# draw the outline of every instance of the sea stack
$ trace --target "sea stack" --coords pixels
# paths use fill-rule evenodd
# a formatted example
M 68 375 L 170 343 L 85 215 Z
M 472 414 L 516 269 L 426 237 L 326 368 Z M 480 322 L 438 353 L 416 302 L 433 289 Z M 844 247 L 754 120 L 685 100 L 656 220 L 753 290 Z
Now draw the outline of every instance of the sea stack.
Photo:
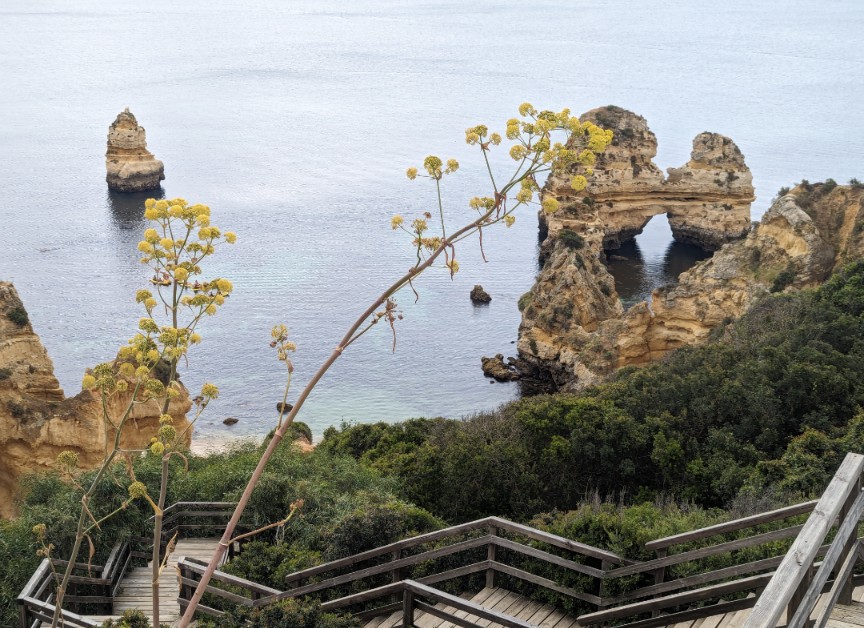
M 138 124 L 134 115 L 127 108 L 117 116 L 109 130 L 107 145 L 106 162 L 107 174 L 106 179 L 109 189 L 121 192 L 136 192 L 150 190 L 159 187 L 160 181 L 164 180 L 164 164 L 147 151 L 145 129 Z

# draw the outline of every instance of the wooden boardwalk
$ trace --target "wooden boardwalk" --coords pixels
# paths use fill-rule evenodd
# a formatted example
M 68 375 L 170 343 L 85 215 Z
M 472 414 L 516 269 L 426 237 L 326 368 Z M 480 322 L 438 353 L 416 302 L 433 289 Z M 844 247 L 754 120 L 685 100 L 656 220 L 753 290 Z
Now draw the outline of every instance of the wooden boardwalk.
M 830 617 L 825 628 L 864 628 L 864 587 L 857 587 L 854 592 L 852 605 L 845 605 L 837 604 L 832 611 Z M 667 628 L 741 628 L 749 617 L 752 609 L 746 609 L 738 611 L 669 625 Z M 823 606 L 818 602 L 815 610 L 820 610 Z M 820 601 L 824 602 L 825 594 Z M 786 621 L 784 616 L 781 621 Z
M 179 619 L 180 611 L 177 599 L 179 592 L 177 564 L 179 558 L 184 556 L 209 561 L 218 544 L 218 539 L 212 538 L 201 539 L 197 538 L 179 539 L 177 545 L 160 576 L 159 604 L 160 614 L 160 623 L 171 625 Z M 121 590 L 114 599 L 113 614 L 115 618 L 128 609 L 141 609 L 152 622 L 152 573 L 150 565 L 130 570 L 121 581 Z M 101 623 L 110 617 L 104 616 L 87 616 Z
M 467 594 L 460 596 L 486 608 L 546 628 L 574 628 L 579 626 L 575 618 L 568 616 L 549 605 L 542 604 L 501 588 L 485 588 L 473 595 Z M 414 625 L 420 628 L 456 628 L 453 623 L 430 614 L 416 612 Z M 402 610 L 390 615 L 376 617 L 366 624 L 366 628 L 395 628 L 402 625 Z M 470 615 L 464 611 L 456 611 L 456 616 L 481 626 L 494 626 L 499 625 Z M 438 603 L 436 607 L 449 612 L 455 612 L 454 608 Z

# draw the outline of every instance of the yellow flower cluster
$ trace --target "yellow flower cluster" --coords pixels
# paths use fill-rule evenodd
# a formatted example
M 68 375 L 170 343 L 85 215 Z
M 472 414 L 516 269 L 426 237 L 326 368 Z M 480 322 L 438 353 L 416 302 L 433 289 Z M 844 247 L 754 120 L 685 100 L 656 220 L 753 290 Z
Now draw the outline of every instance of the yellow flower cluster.
M 541 204 L 544 213 L 548 214 L 552 214 L 559 210 L 559 204 L 558 200 L 551 196 L 547 196 L 543 200 Z
M 396 215 L 391 218 L 391 228 L 394 230 L 398 229 L 402 225 L 404 221 L 403 217 L 400 215 Z

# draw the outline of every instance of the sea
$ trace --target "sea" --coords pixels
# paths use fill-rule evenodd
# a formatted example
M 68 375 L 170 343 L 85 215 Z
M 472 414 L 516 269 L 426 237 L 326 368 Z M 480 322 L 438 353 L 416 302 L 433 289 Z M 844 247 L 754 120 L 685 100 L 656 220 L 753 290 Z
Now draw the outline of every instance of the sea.
M 864 179 L 864 4 L 859 0 L 578 0 L 562 1 L 228 0 L 1 0 L 0 10 L 0 279 L 14 281 L 68 396 L 78 393 L 85 369 L 108 359 L 134 334 L 142 312 L 133 295 L 152 275 L 138 260 L 146 195 L 111 194 L 106 188 L 104 157 L 108 126 L 128 106 L 146 129 L 149 149 L 166 164 L 162 195 L 210 205 L 214 224 L 238 234 L 238 244 L 218 250 L 207 272 L 232 280 L 236 289 L 223 309 L 199 327 L 203 340 L 181 367 L 183 380 L 193 391 L 207 381 L 222 391 L 198 421 L 195 439 L 204 443 L 264 434 L 274 427 L 287 373 L 269 346 L 271 326 L 284 323 L 298 347 L 289 401 L 293 400 L 354 320 L 414 260 L 409 236 L 389 227 L 394 213 L 410 218 L 438 207 L 429 180 L 408 181 L 404 172 L 431 154 L 457 159 L 462 167 L 443 184 L 444 215 L 451 228 L 471 220 L 468 198 L 489 193 L 491 183 L 477 148 L 464 143 L 464 129 L 482 122 L 500 132 L 521 103 L 579 112 L 612 103 L 645 116 L 660 142 L 656 162 L 663 169 L 688 162 L 692 138 L 706 129 L 733 137 L 747 158 L 757 192 L 752 219 L 764 213 L 779 188 L 801 181 Z M 529 290 L 537 271 L 537 214 L 519 214 L 514 227 L 486 230 L 482 250 L 476 237 L 457 245 L 458 275 L 433 268 L 397 299 L 402 317 L 393 330 L 381 324 L 347 349 L 321 381 L 298 416 L 319 438 L 327 427 L 349 422 L 396 421 L 419 416 L 465 417 L 519 397 L 518 384 L 489 383 L 480 370 L 480 356 L 515 355 L 519 296 Z M 659 215 L 621 255 L 634 261 L 615 276 L 627 305 L 672 281 L 702 254 L 673 244 L 665 217 Z M 505 149 L 492 153 L 492 168 L 500 179 L 513 169 Z M 467 295 L 479 283 L 493 298 L 488 306 L 473 306 Z

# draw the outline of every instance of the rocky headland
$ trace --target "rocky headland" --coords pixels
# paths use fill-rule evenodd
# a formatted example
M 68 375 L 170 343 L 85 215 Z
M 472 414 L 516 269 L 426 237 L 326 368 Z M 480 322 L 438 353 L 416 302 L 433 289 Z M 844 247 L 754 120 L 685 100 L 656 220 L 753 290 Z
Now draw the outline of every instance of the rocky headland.
M 7 282 L 0 282 L 0 451 L 0 516 L 8 517 L 15 513 L 14 499 L 21 476 L 30 472 L 57 469 L 56 458 L 61 451 L 72 450 L 78 455 L 80 467 L 95 467 L 103 458 L 107 441 L 114 438 L 115 430 L 103 420 L 101 402 L 97 392 L 85 391 L 71 398 L 66 398 L 55 376 L 51 359 L 29 322 L 24 306 L 13 285 Z M 132 449 L 145 447 L 158 430 L 161 403 L 158 399 L 135 405 L 130 419 L 123 430 L 120 447 Z M 168 411 L 174 419 L 177 432 L 183 432 L 188 425 L 186 414 L 192 405 L 184 388 L 183 393 L 172 402 Z M 128 395 L 120 394 L 109 399 L 108 414 L 115 420 L 125 409 L 129 400 Z
M 679 347 L 700 343 L 719 325 L 744 313 L 759 298 L 772 292 L 818 285 L 839 267 L 864 255 L 864 216 L 862 212 L 862 188 L 833 184 L 802 184 L 776 200 L 760 222 L 750 230 L 749 206 L 754 198 L 750 172 L 738 147 L 729 137 L 703 132 L 694 139 L 690 162 L 679 168 L 669 168 L 666 178 L 653 163 L 657 140 L 642 117 L 614 106 L 588 111 L 584 117 L 615 131 L 616 140 L 598 162 L 588 188 L 578 195 L 569 188 L 569 176 L 550 177 L 542 193 L 556 196 L 562 208 L 551 216 L 540 215 L 542 269 L 533 288 L 519 300 L 522 313 L 518 344 L 520 363 L 530 365 L 531 375 L 553 389 L 578 390 L 599 382 L 620 367 L 656 361 Z M 666 212 L 675 239 L 716 251 L 713 256 L 680 275 L 678 285 L 654 290 L 650 302 L 640 302 L 625 310 L 615 290 L 615 283 L 606 266 L 606 253 L 641 232 L 652 216 Z
M 137 192 L 158 188 L 161 181 L 165 179 L 163 162 L 156 159 L 152 153 L 147 150 L 145 129 L 138 125 L 136 118 L 127 108 L 119 114 L 109 129 L 107 144 L 106 163 L 108 187 L 112 190 L 122 192 Z

